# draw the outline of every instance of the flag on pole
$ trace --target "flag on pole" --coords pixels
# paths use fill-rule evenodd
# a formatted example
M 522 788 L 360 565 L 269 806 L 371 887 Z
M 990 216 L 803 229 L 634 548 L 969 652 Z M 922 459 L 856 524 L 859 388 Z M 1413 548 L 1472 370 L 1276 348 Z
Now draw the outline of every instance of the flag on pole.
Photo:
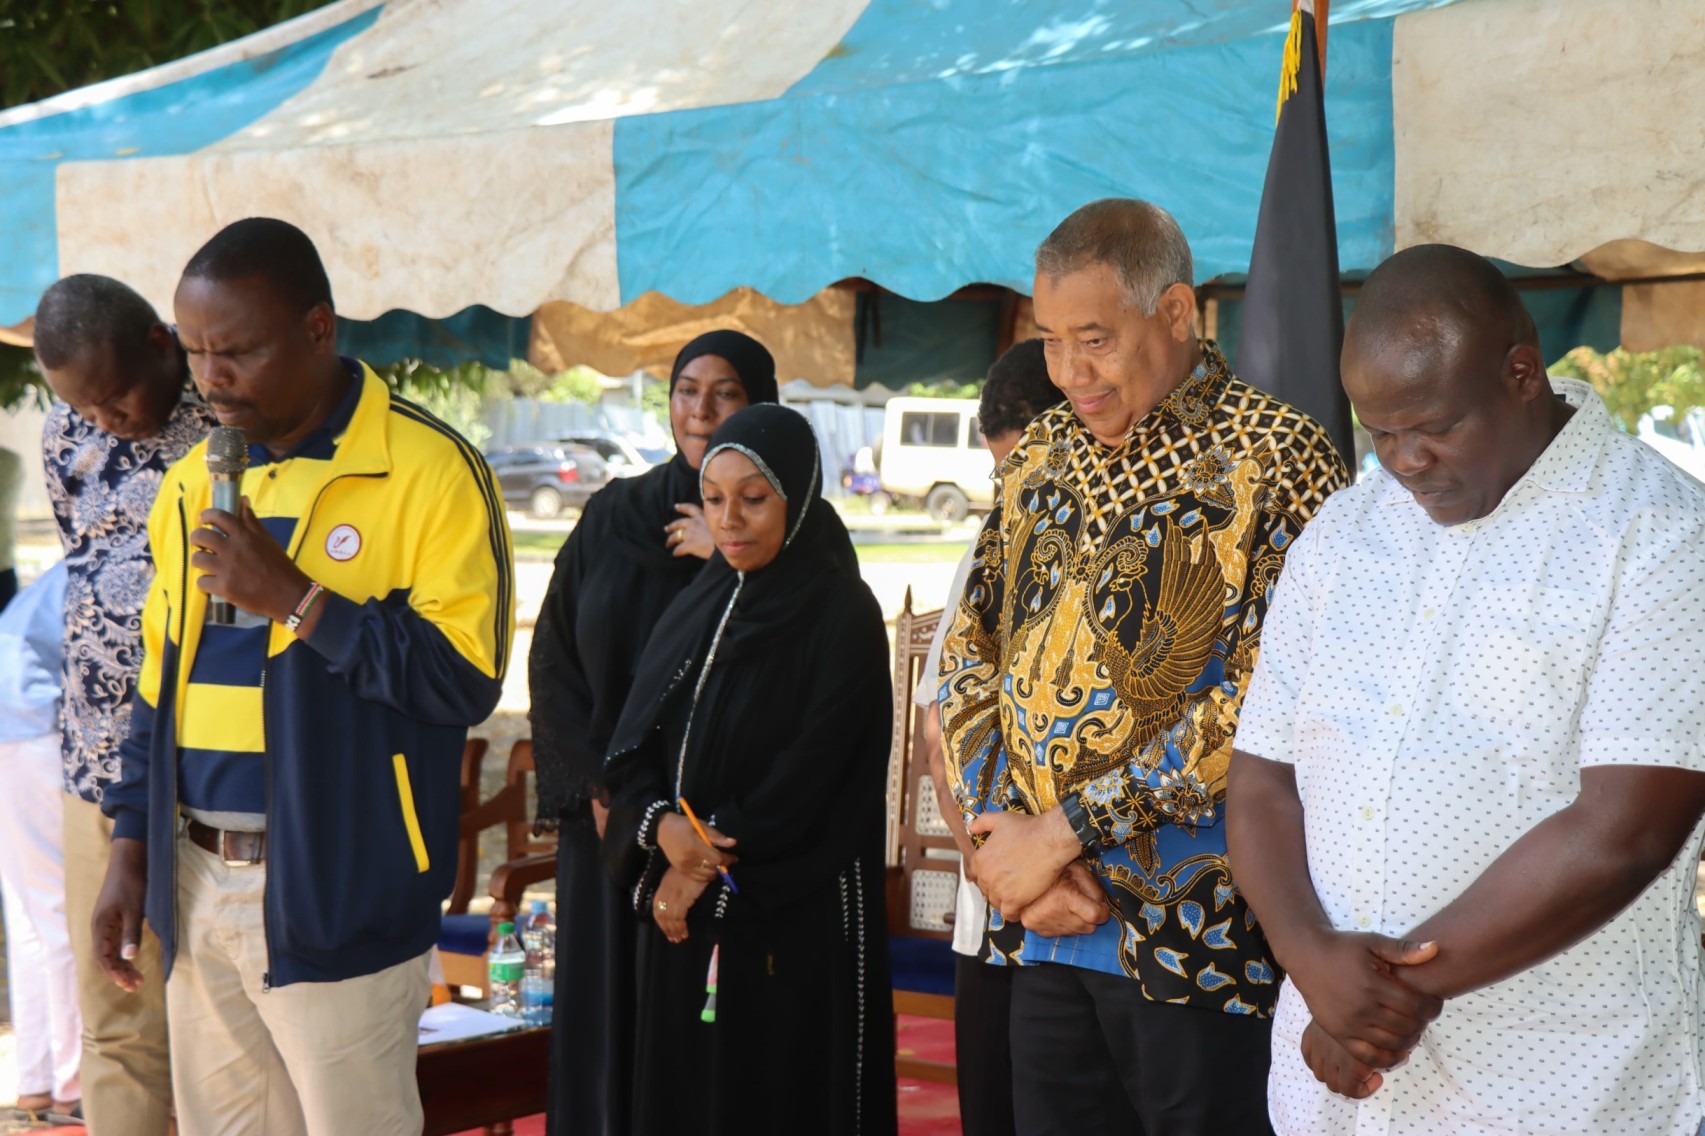
M 1242 379 L 1280 398 L 1315 418 L 1329 433 L 1347 464 L 1355 461 L 1350 408 L 1340 384 L 1339 360 L 1343 331 L 1336 230 L 1321 71 L 1313 7 L 1295 1 L 1281 74 L 1276 129 L 1266 177 L 1243 304 L 1235 370 Z

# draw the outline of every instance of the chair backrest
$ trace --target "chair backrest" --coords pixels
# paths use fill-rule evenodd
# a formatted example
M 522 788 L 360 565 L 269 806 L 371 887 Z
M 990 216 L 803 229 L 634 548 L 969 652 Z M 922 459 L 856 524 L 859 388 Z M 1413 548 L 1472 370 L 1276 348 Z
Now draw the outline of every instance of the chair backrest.
M 913 613 L 910 588 L 897 617 L 893 674 L 894 724 L 889 776 L 889 846 L 890 880 L 889 911 L 891 933 L 943 939 L 952 939 L 951 917 L 957 895 L 959 855 L 950 831 L 939 813 L 932 772 L 921 758 L 914 760 L 914 740 L 920 713 L 930 713 L 913 705 L 912 698 L 943 612 Z
M 503 787 L 483 802 L 479 799 L 481 768 L 489 744 L 484 739 L 468 739 L 463 758 L 457 876 L 447 914 L 465 913 L 478 885 L 480 858 L 479 843 L 482 832 L 500 825 L 504 827 L 505 862 L 536 853 L 555 852 L 555 837 L 534 837 L 529 813 L 528 778 L 535 772 L 530 738 L 518 740 L 511 749 Z
M 504 792 L 513 792 L 521 801 L 520 815 L 508 821 L 506 859 L 512 861 L 524 856 L 555 851 L 557 842 L 554 834 L 542 837 L 534 835 L 532 823 L 527 805 L 528 797 L 528 779 L 536 774 L 531 738 L 522 738 L 513 743 L 509 758 Z

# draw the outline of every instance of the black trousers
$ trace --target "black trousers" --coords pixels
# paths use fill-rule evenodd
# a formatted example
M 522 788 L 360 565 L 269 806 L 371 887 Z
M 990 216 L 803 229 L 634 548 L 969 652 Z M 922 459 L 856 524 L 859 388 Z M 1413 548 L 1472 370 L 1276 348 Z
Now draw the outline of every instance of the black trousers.
M 959 955 L 956 960 L 954 1025 L 959 1104 L 963 1136 L 1015 1136 L 1010 1078 L 1012 1065 L 1010 1026 L 1013 975 L 1017 967 L 990 965 L 974 957 Z
M 1147 1000 L 1135 979 L 1064 965 L 1043 964 L 1015 969 L 1012 981 L 1012 1077 L 1016 1131 L 1026 1136 L 1271 1136 L 1265 1093 L 1270 1057 L 1270 1021 Z

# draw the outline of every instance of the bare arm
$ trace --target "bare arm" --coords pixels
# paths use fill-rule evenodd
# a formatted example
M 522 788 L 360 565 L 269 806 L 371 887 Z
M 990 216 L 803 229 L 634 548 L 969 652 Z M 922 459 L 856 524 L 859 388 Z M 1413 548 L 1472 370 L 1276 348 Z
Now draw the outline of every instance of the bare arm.
M 1500 855 L 1460 896 L 1416 928 L 1411 937 L 1437 940 L 1441 947 L 1435 959 L 1403 970 L 1404 981 L 1420 990 L 1448 999 L 1515 975 L 1576 944 L 1613 919 L 1674 861 L 1705 811 L 1705 773 L 1669 767 L 1605 765 L 1581 770 L 1581 790 L 1575 801 L 1528 831 Z

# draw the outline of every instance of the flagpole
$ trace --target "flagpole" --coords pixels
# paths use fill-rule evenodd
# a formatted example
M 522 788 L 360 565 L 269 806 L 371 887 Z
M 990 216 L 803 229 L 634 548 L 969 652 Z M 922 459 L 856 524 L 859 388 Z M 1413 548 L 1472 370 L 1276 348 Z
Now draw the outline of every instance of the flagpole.
M 1314 17 L 1322 92 L 1324 89 L 1327 55 L 1327 38 L 1331 0 L 1301 0 L 1311 11 Z

